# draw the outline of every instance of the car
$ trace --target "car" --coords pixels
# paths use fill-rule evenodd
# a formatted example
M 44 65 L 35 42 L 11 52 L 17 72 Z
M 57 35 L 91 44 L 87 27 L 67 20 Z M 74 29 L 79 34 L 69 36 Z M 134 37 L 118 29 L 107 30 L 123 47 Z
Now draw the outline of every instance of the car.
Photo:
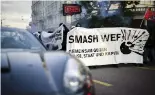
M 13 50 L 17 50 L 17 52 L 20 48 L 20 50 L 23 49 L 24 51 L 29 50 L 44 51 L 46 51 L 46 49 L 42 43 L 37 39 L 29 32 L 23 29 L 13 28 L 6 27 L 2 27 L 1 30 L 1 47 L 3 50 L 7 50 L 8 51 L 9 49 Z
M 46 49 L 32 34 L 25 30 L 21 29 L 5 27 L 2 27 L 1 30 L 1 84 L 1 94 L 4 95 L 95 95 L 95 89 L 94 84 L 92 80 L 92 76 L 89 69 L 87 67 L 74 57 L 69 54 L 62 51 L 52 51 L 50 52 L 46 50 Z

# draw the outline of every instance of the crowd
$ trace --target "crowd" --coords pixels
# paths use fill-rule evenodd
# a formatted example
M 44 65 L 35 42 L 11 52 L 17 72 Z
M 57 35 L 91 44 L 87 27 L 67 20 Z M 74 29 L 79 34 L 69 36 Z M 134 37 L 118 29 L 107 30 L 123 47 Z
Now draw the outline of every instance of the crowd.
M 60 23 L 58 27 L 55 31 L 42 31 L 34 32 L 33 34 L 45 47 L 49 50 L 61 50 L 66 51 L 67 34 L 70 30 L 69 29 L 65 24 L 61 23 Z M 59 32 L 63 34 L 59 34 L 63 36 L 60 38 L 62 42 L 59 41 L 59 43 L 56 42 L 55 37 L 59 30 Z M 72 26 L 71 29 L 72 29 L 76 27 L 80 27 L 81 26 L 78 22 L 76 25 L 77 26 Z
M 46 48 L 48 48 L 48 50 L 61 50 L 66 51 L 67 39 L 67 34 L 70 30 L 69 29 L 65 24 L 61 23 L 60 23 L 58 27 L 58 29 L 56 29 L 56 31 L 40 31 L 34 33 L 34 34 L 38 39 L 41 43 L 43 43 Z M 145 27 L 148 31 L 150 35 L 150 36 L 145 46 L 144 51 L 144 55 L 143 53 L 144 59 L 144 63 L 153 63 L 155 60 L 155 26 L 152 25 L 152 23 L 149 27 Z M 60 31 L 62 32 L 62 42 L 60 42 L 61 44 L 54 42 L 56 40 L 54 40 L 56 32 L 57 31 Z M 77 22 L 76 26 L 72 26 L 71 29 L 72 29 L 76 27 L 80 27 L 82 26 L 78 23 Z

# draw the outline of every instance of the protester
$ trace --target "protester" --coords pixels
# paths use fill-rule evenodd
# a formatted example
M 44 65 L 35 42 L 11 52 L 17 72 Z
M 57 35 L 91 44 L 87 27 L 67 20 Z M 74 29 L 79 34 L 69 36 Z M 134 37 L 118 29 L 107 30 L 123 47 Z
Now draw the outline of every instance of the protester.
M 81 27 L 81 25 L 82 24 L 78 23 L 77 22 L 76 27 Z
M 49 50 L 53 50 L 54 44 L 53 46 L 54 42 L 54 38 L 53 40 L 54 36 L 54 34 L 46 32 L 47 31 L 42 31 L 41 33 L 41 37 L 40 37 L 42 42 L 48 49 Z
M 142 21 L 140 26 L 143 25 L 144 20 L 148 21 L 147 22 L 147 24 L 146 28 L 149 33 L 149 38 L 145 46 L 144 59 L 145 62 L 148 63 L 155 63 L 154 60 L 155 62 L 155 21 L 154 14 L 151 10 L 151 8 L 147 8 L 146 13 L 145 11 L 144 17 Z
M 146 27 L 150 35 L 148 40 L 145 46 L 144 59 L 144 60 L 147 64 L 149 62 L 150 63 L 154 63 L 155 59 L 155 22 L 150 20 L 148 20 L 147 23 L 147 27 Z
M 66 31 L 70 31 L 69 30 L 66 26 L 61 23 L 58 28 L 53 31 L 47 31 L 49 32 L 42 31 L 41 34 L 41 39 L 43 43 L 48 49 L 49 50 L 66 50 L 66 43 L 65 45 L 66 41 L 65 43 L 67 36 Z
M 65 24 L 61 23 L 60 22 L 59 26 L 63 25 L 64 30 L 63 31 L 63 36 L 62 49 L 60 49 L 66 51 L 67 39 L 67 34 L 69 31 L 69 30 Z

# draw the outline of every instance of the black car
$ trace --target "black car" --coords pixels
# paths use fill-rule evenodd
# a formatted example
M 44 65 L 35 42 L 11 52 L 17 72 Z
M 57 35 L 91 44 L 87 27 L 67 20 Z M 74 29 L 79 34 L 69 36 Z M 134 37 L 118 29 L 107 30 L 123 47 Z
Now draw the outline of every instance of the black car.
M 47 52 L 44 46 L 30 33 L 25 30 L 14 28 L 1 27 L 1 50 L 2 48 L 1 55 L 1 94 L 4 95 L 94 95 L 94 87 L 91 74 L 88 68 L 86 67 L 80 62 L 76 59 L 70 55 L 64 52 Z

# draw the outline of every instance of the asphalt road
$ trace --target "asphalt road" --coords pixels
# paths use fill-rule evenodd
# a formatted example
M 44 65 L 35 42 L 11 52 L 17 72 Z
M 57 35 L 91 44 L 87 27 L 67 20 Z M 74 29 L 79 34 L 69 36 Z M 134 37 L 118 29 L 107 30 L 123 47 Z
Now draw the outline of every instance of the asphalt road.
M 155 66 L 146 66 L 142 67 L 134 66 L 127 66 L 123 67 L 107 67 L 95 68 L 91 69 L 91 70 L 93 77 L 95 85 L 96 91 L 96 95 L 155 95 Z

